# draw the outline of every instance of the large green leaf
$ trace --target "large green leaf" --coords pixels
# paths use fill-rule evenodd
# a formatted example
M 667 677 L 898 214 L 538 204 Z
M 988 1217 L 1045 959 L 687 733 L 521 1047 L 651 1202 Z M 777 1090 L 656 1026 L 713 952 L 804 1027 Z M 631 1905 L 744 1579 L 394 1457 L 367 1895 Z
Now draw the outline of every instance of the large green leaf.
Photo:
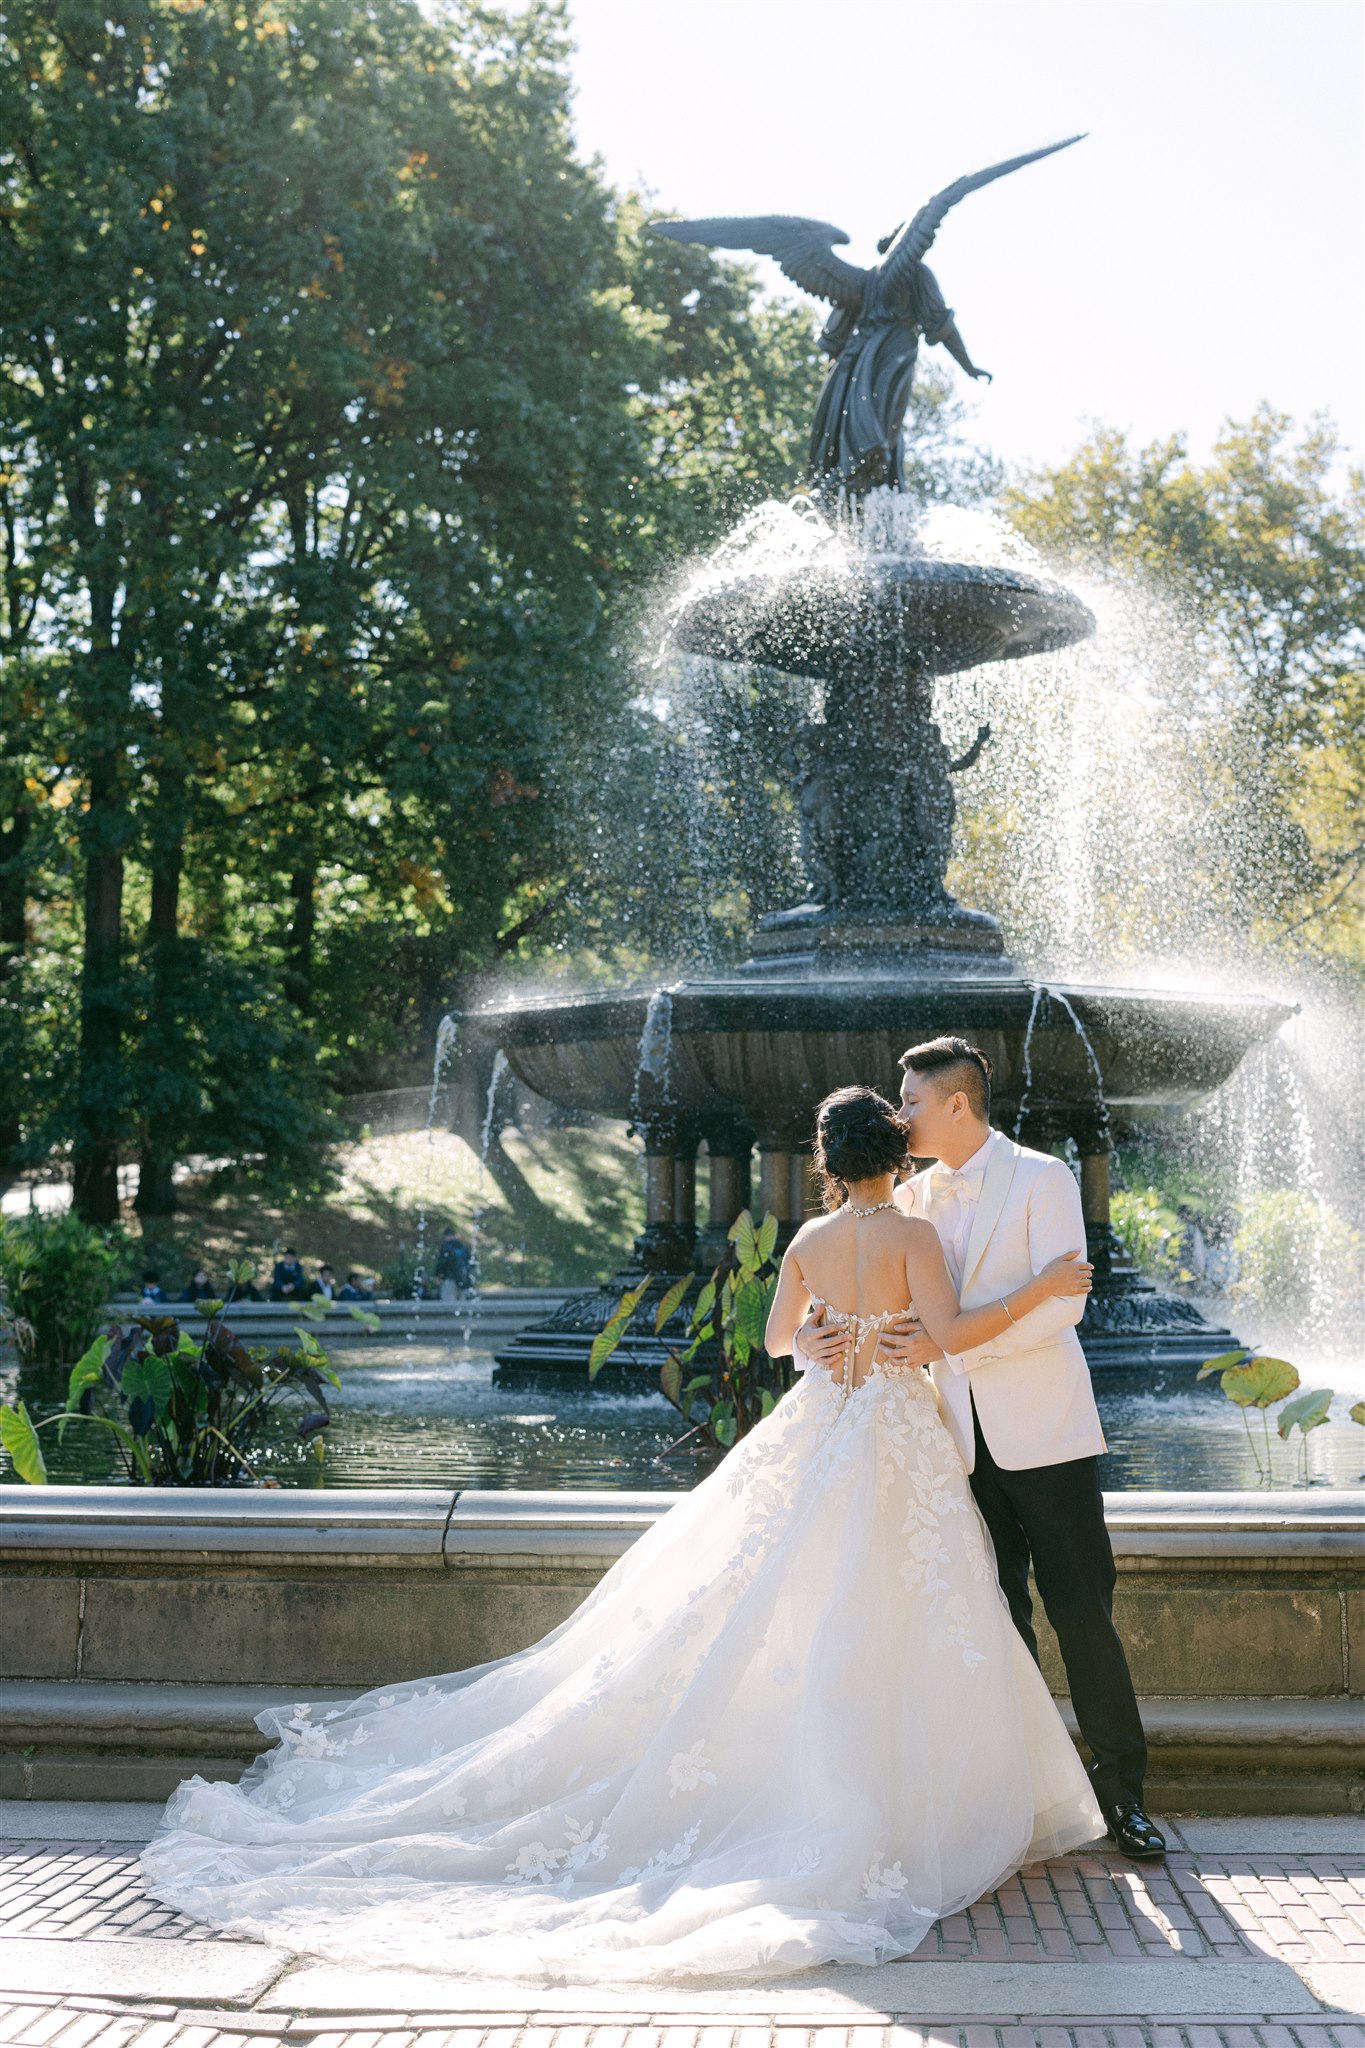
M 121 1383 L 123 1398 L 130 1404 L 141 1399 L 150 1399 L 158 1416 L 164 1411 L 171 1398 L 173 1382 L 171 1368 L 166 1360 L 149 1351 L 141 1357 L 131 1360 L 124 1371 Z
M 669 1355 L 660 1369 L 660 1387 L 666 1398 L 674 1405 L 681 1408 L 682 1363 L 675 1352 Z
M 660 1301 L 655 1318 L 655 1333 L 659 1334 L 681 1304 L 692 1284 L 693 1275 L 688 1274 L 678 1281 L 665 1292 Z
M 48 1484 L 48 1474 L 35 1428 L 24 1404 L 21 1400 L 15 1407 L 0 1406 L 0 1442 L 9 1456 L 19 1477 L 27 1483 L 38 1485 Z
M 1333 1389 L 1305 1391 L 1286 1403 L 1277 1421 L 1278 1434 L 1286 1440 L 1296 1426 L 1305 1435 L 1314 1428 L 1326 1422 L 1333 1397 Z
M 752 1267 L 758 1264 L 758 1251 L 757 1236 L 751 1212 L 746 1208 L 736 1218 L 728 1233 L 728 1239 L 735 1247 L 741 1266 Z
M 704 1283 L 692 1313 L 692 1323 L 694 1328 L 700 1328 L 709 1316 L 716 1299 L 716 1284 L 714 1276 Z
M 755 1278 L 741 1278 L 736 1288 L 734 1302 L 734 1329 L 737 1336 L 742 1336 L 755 1348 L 762 1343 L 768 1311 L 768 1294 L 766 1286 Z
M 110 1347 L 109 1337 L 101 1335 L 71 1369 L 68 1384 L 66 1410 L 70 1414 L 77 1409 L 87 1389 L 100 1382 Z
M 1204 1362 L 1196 1375 L 1196 1380 L 1202 1380 L 1242 1363 L 1251 1355 L 1244 1347 L 1217 1356 Z
M 382 1327 L 382 1319 L 375 1312 L 364 1309 L 356 1304 L 350 1304 L 349 1311 L 351 1318 L 367 1331 L 372 1334 L 379 1332 Z
M 1276 1358 L 1256 1356 L 1246 1364 L 1229 1368 L 1222 1373 L 1220 1384 L 1225 1395 L 1241 1407 L 1255 1406 L 1264 1409 L 1295 1391 L 1300 1384 L 1299 1373 L 1290 1363 Z
M 623 1295 L 616 1310 L 594 1340 L 590 1353 L 587 1378 L 592 1382 L 620 1344 L 632 1317 L 650 1283 L 647 1277 L 639 1286 Z
M 757 1234 L 757 1249 L 760 1263 L 766 1262 L 772 1258 L 775 1249 L 779 1226 L 777 1217 L 771 1212 L 766 1212 Z
M 1354 1404 L 1348 1412 L 1349 1419 L 1365 1427 L 1365 1400 Z

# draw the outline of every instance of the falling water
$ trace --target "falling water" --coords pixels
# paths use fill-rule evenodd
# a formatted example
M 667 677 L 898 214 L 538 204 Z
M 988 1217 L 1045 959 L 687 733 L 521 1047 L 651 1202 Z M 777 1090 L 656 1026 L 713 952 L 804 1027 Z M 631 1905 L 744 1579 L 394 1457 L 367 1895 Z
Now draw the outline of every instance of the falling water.
M 1092 1042 L 1081 1019 L 1064 993 L 1058 988 L 1049 986 L 1046 993 L 1066 1011 L 1085 1052 L 1091 1071 L 1095 1088 L 1095 1098 L 1100 1131 L 1107 1147 L 1111 1132 L 1111 1120 L 1104 1089 L 1102 1070 Z
M 1035 984 L 1033 991 L 1022 1051 L 1023 1084 L 1016 1118 L 1014 1135 L 1017 1143 L 1021 1134 L 1024 1116 L 1032 1086 L 1033 1077 L 1032 1060 L 1032 1047 L 1041 1004 L 1045 991 L 1041 984 Z
M 426 1245 L 430 1183 L 434 1162 L 435 1129 L 439 1105 L 444 1091 L 446 1070 L 454 1054 L 458 1039 L 458 1012 L 449 1012 L 442 1016 L 437 1030 L 425 1127 L 426 1156 L 419 1194 L 415 1260 L 411 1299 L 420 1302 L 425 1274 Z M 417 1334 L 414 1329 L 408 1333 L 411 1338 Z
M 638 1117 L 644 1108 L 642 1100 L 643 1086 L 646 1077 L 655 1083 L 658 1100 L 666 1104 L 670 1099 L 670 1076 L 673 1000 L 670 990 L 659 988 L 650 997 L 641 1036 L 632 1095 L 632 1111 Z
M 511 1068 L 505 1054 L 500 1048 L 495 1055 L 486 1094 L 484 1115 L 481 1126 L 475 1203 L 471 1214 L 470 1241 L 471 1279 L 477 1285 L 479 1274 L 479 1251 L 483 1217 L 487 1204 L 487 1166 L 492 1141 L 498 1093 Z M 466 1327 L 466 1342 L 470 1334 Z

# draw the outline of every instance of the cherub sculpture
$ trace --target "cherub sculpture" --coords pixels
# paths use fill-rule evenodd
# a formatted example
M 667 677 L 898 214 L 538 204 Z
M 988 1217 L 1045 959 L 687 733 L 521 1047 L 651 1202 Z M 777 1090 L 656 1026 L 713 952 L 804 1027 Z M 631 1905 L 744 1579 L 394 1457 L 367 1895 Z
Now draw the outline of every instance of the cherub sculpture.
M 913 217 L 877 244 L 883 260 L 871 269 L 856 266 L 835 252 L 850 237 L 830 224 L 800 217 L 772 216 L 653 222 L 652 231 L 672 239 L 772 256 L 796 285 L 834 304 L 820 343 L 833 360 L 821 391 L 811 438 L 808 476 L 816 491 L 856 495 L 881 485 L 904 489 L 902 427 L 909 400 L 920 339 L 944 346 L 971 378 L 990 377 L 971 359 L 935 277 L 923 259 L 949 209 L 973 190 L 1083 139 L 1078 135 L 961 178 L 930 199 Z

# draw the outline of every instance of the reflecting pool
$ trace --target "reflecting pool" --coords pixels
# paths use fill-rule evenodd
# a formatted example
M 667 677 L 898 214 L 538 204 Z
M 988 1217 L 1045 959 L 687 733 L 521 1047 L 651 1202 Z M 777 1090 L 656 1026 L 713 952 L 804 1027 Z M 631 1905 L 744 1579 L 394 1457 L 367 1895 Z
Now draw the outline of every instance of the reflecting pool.
M 416 1345 L 333 1354 L 343 1378 L 323 1461 L 295 1448 L 261 1461 L 261 1469 L 286 1486 L 659 1489 L 687 1488 L 713 1467 L 714 1458 L 688 1451 L 666 1455 L 681 1431 L 677 1414 L 659 1394 L 493 1386 L 491 1351 Z M 1254 1488 L 1259 1475 L 1242 1416 L 1213 1385 L 1193 1386 L 1193 1374 L 1169 1373 L 1164 1378 L 1103 1376 L 1096 1387 L 1110 1449 L 1101 1471 L 1106 1489 L 1192 1490 Z M 1308 1437 L 1308 1473 L 1317 1485 L 1358 1486 L 1365 1466 L 1365 1430 L 1347 1420 L 1347 1409 L 1365 1393 L 1365 1373 L 1338 1363 L 1301 1367 L 1304 1387 L 1336 1387 L 1331 1420 Z M 53 1481 L 110 1481 L 122 1476 L 108 1434 L 75 1426 L 59 1449 L 44 1432 Z M 35 1418 L 61 1407 L 65 1376 L 17 1371 L 0 1367 L 0 1399 L 22 1394 Z M 1274 1484 L 1292 1484 L 1300 1467 L 1299 1438 L 1285 1446 L 1275 1434 L 1271 1411 Z M 15 1481 L 8 1462 L 0 1452 L 0 1483 Z M 1261 1442 L 1259 1415 L 1251 1424 Z

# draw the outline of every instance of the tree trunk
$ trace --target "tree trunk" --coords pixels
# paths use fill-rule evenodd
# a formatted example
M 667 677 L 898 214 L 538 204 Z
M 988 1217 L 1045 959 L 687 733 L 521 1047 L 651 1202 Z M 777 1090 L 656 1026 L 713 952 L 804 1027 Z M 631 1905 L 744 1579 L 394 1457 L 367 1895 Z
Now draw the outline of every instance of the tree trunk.
M 19 1040 L 19 986 L 26 944 L 26 872 L 24 854 L 32 823 L 32 811 L 17 804 L 10 823 L 0 833 L 0 1014 L 0 1131 L 0 1189 L 8 1185 L 16 1168 L 22 1141 L 21 1097 L 22 1055 Z
M 289 1000 L 302 1015 L 310 1014 L 312 1006 L 313 951 L 317 917 L 315 896 L 317 875 L 316 859 L 309 857 L 291 874 L 289 885 L 292 913 L 285 937 L 284 990 Z
M 151 983 L 147 1035 L 154 1057 L 158 1047 L 173 1045 L 177 1028 L 176 1003 L 179 902 L 183 865 L 183 828 L 176 822 L 172 835 L 156 849 L 153 859 L 150 914 L 147 932 Z M 174 1116 L 152 1106 L 144 1117 L 140 1149 L 138 1186 L 134 1207 L 140 1217 L 171 1215 L 175 1209 L 174 1174 L 179 1134 Z M 180 791 L 162 782 L 158 805 L 166 818 L 178 818 Z
M 74 1152 L 74 1206 L 81 1219 L 92 1224 L 113 1224 L 118 1218 L 119 1129 L 122 1094 L 121 916 L 124 863 L 118 789 L 120 763 L 117 756 L 104 755 L 95 765 L 89 781 L 89 808 L 84 822 L 85 874 L 78 1087 Z

